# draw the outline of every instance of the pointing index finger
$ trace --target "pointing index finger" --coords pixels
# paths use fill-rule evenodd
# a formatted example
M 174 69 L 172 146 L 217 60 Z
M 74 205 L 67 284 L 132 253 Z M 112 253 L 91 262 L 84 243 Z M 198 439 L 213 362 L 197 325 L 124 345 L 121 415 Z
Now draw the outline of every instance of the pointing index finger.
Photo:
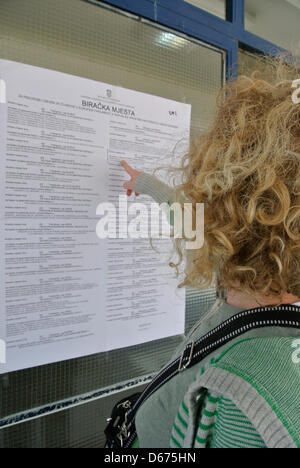
M 131 175 L 133 170 L 129 164 L 124 160 L 121 163 L 122 165 L 126 171 L 127 172 Z

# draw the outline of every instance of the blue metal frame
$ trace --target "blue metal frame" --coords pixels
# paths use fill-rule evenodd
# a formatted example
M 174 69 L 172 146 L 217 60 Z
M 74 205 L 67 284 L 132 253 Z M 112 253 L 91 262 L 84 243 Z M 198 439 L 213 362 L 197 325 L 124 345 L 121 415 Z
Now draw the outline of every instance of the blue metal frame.
M 217 47 L 227 52 L 227 78 L 237 76 L 238 70 L 238 53 L 239 47 L 258 52 L 271 55 L 275 55 L 280 51 L 284 51 L 280 47 L 268 41 L 245 30 L 245 0 L 227 0 L 226 5 L 226 20 L 217 17 L 182 0 L 92 0 L 101 3 L 106 3 L 147 19 L 154 22 L 185 34 Z

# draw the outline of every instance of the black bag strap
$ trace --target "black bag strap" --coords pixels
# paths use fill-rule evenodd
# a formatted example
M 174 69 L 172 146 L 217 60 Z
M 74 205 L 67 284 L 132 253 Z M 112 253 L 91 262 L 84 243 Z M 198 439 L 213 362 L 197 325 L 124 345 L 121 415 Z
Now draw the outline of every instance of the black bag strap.
M 200 362 L 207 356 L 232 340 L 252 330 L 261 328 L 274 327 L 295 328 L 300 329 L 300 307 L 293 305 L 282 305 L 275 307 L 261 307 L 241 312 L 233 316 L 195 342 L 190 342 L 186 347 L 181 356 L 179 357 L 160 372 L 147 386 L 140 396 L 128 410 L 125 415 L 125 419 L 120 436 L 124 448 L 129 448 L 136 437 L 134 422 L 136 414 L 141 405 L 158 389 L 172 378 L 184 370 L 193 366 Z

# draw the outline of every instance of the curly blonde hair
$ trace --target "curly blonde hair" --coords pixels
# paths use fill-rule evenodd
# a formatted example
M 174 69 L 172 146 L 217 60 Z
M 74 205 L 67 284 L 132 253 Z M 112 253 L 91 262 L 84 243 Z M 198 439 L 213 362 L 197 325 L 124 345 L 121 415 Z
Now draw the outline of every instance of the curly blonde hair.
M 253 72 L 250 77 L 244 75 L 233 81 L 228 81 L 217 98 L 217 115 L 210 128 L 193 143 L 182 164 L 183 180 L 179 189 L 194 203 L 205 203 L 205 246 L 194 253 L 193 263 L 182 285 L 204 288 L 210 286 L 217 277 L 222 288 L 241 290 L 255 296 L 260 294 L 278 296 L 284 291 L 300 297 L 300 105 L 292 101 L 292 81 L 300 78 L 300 70 L 295 64 L 285 65 L 285 58 L 279 57 L 272 59 L 265 57 L 269 68 L 269 79 L 262 79 L 259 72 Z

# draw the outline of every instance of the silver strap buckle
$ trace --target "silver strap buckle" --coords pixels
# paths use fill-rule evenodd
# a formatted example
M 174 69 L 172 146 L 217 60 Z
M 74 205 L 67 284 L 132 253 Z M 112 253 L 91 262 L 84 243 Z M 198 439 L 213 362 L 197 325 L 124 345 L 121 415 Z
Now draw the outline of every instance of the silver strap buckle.
M 117 437 L 119 438 L 121 444 L 121 448 L 123 448 L 124 442 L 124 440 L 127 440 L 130 435 L 128 432 L 127 425 L 127 412 L 125 415 L 125 419 L 120 431 Z
M 190 364 L 192 360 L 194 348 L 194 342 L 192 342 L 188 344 L 182 354 L 181 357 L 178 370 L 181 372 L 185 370 Z M 187 358 L 186 353 L 188 351 L 189 347 L 190 347 L 188 359 L 187 363 L 183 364 L 184 359 L 186 359 Z

